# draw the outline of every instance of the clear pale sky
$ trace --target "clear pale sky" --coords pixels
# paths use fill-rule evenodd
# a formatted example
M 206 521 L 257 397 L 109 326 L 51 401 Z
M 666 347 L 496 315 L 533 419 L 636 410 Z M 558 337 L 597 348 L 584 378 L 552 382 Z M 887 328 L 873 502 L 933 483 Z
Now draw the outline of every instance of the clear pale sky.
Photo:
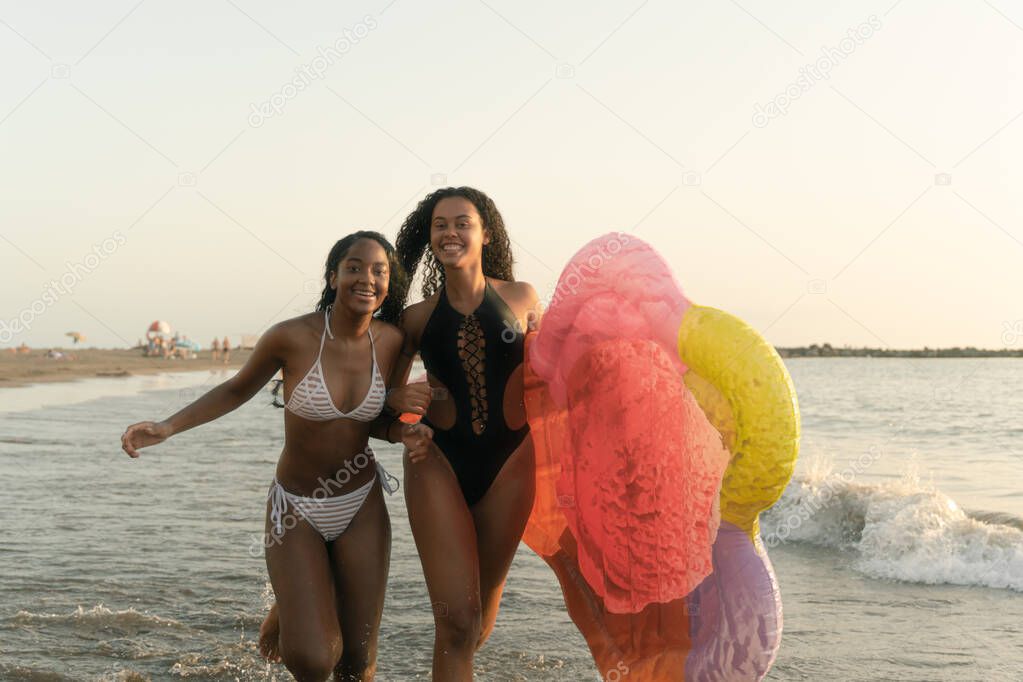
M 123 346 L 141 337 L 150 321 L 161 318 L 205 345 L 215 336 L 249 334 L 312 308 L 329 246 L 352 229 L 379 229 L 391 238 L 416 201 L 438 185 L 473 185 L 489 193 L 502 211 L 516 248 L 517 275 L 548 296 L 564 263 L 586 240 L 615 229 L 637 234 L 665 254 L 691 300 L 737 313 L 779 346 L 818 343 L 903 347 L 1023 344 L 1023 8 L 1006 0 L 818 3 L 812 2 L 524 2 L 471 0 L 279 3 L 231 0 L 0 3 L 0 269 L 0 324 L 24 316 L 31 329 L 1 336 L 2 346 L 67 344 L 66 330 L 85 332 L 89 345 Z M 754 114 L 790 89 L 786 114 L 754 120 Z M 279 112 L 260 120 L 252 111 L 276 96 Z M 44 293 L 70 271 L 71 291 Z M 828 78 L 806 75 L 821 60 L 830 61 Z M 346 38 L 331 62 L 316 57 Z M 303 77 L 309 86 L 294 92 L 284 85 Z

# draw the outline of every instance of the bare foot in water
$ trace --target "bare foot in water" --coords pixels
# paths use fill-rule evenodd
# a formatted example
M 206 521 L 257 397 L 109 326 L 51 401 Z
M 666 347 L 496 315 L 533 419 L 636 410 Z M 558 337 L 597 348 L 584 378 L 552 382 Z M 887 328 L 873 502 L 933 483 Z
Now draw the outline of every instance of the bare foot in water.
M 278 609 L 276 603 L 274 603 L 260 628 L 259 641 L 259 646 L 260 654 L 269 662 L 276 663 L 280 663 L 281 659 L 279 649 L 279 622 Z

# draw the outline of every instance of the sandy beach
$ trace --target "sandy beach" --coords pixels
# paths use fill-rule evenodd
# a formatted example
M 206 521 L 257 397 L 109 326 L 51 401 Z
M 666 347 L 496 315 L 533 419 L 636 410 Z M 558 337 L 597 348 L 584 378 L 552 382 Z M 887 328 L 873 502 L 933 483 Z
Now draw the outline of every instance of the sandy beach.
M 239 368 L 250 355 L 251 350 L 231 350 L 229 363 L 213 362 L 210 351 L 201 351 L 195 359 L 171 359 L 144 357 L 140 349 L 59 349 L 65 357 L 59 359 L 46 356 L 49 349 L 34 349 L 27 353 L 16 353 L 6 350 L 0 352 L 0 388 L 18 387 L 30 384 L 72 380 L 96 377 L 112 377 L 162 373 L 207 370 L 212 367 L 223 368 Z

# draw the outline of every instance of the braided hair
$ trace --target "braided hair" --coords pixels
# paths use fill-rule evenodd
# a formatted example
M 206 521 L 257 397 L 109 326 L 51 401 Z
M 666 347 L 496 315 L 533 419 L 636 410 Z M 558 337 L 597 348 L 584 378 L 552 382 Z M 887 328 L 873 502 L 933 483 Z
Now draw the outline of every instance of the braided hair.
M 413 277 L 421 261 L 425 264 L 422 291 L 423 298 L 429 297 L 443 285 L 445 278 L 443 268 L 436 259 L 430 247 L 430 234 L 434 208 L 440 200 L 452 197 L 464 198 L 472 203 L 479 213 L 484 230 L 490 236 L 490 242 L 482 247 L 482 269 L 485 276 L 514 282 L 513 267 L 514 260 L 503 219 L 492 199 L 477 189 L 463 186 L 442 188 L 426 196 L 407 217 L 400 228 L 396 241 L 396 251 L 400 262 L 409 277 Z M 407 287 L 399 296 L 387 297 L 401 310 L 404 306 L 408 291 Z

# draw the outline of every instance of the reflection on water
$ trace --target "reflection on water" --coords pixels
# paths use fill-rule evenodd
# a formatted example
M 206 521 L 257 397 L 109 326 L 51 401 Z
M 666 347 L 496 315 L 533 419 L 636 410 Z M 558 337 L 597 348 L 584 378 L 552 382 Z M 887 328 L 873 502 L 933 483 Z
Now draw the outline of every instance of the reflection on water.
M 209 370 L 120 377 L 95 377 L 67 382 L 48 382 L 19 387 L 0 389 L 0 413 L 33 410 L 53 405 L 63 405 L 83 402 L 103 397 L 129 396 L 149 391 L 195 389 L 209 388 L 233 375 L 237 370 Z

